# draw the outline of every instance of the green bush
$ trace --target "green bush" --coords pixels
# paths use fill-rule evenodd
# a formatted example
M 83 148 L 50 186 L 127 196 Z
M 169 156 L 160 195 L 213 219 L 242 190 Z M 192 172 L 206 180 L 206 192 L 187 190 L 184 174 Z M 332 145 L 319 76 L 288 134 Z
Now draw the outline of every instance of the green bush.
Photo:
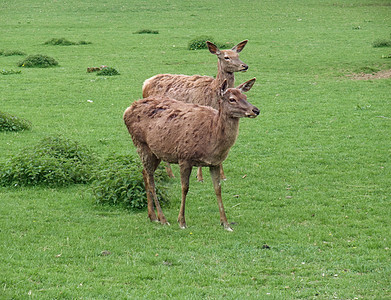
M 159 31 L 155 30 L 145 29 L 141 29 L 143 30 L 139 30 L 135 32 L 133 33 L 135 34 L 159 34 Z
M 27 55 L 23 52 L 18 50 L 0 50 L 0 55 L 7 56 L 22 56 Z
M 115 68 L 109 67 L 105 67 L 103 68 L 99 71 L 97 73 L 98 76 L 111 76 L 120 75 L 120 74 Z
M 56 66 L 58 65 L 58 63 L 55 59 L 45 55 L 36 54 L 38 55 L 31 55 L 29 56 L 24 60 L 18 63 L 19 68 L 20 67 L 33 67 L 44 68 Z
M 234 46 L 230 43 L 219 43 L 215 41 L 213 37 L 207 36 L 201 36 L 191 40 L 188 44 L 188 49 L 191 50 L 207 49 L 207 46 L 206 41 L 209 41 L 216 45 L 218 48 L 223 49 L 231 48 Z
M 372 47 L 391 47 L 391 40 L 383 39 L 378 39 L 374 41 L 372 45 L 374 46 Z
M 110 158 L 104 161 L 95 174 L 91 186 L 91 193 L 97 204 L 118 206 L 130 209 L 141 209 L 147 207 L 147 198 L 142 173 L 142 166 L 140 161 L 130 156 L 111 156 Z M 165 190 L 162 186 L 163 181 L 167 180 L 167 176 L 163 169 L 159 167 L 155 174 L 156 186 L 156 193 L 161 204 L 169 203 L 168 202 Z
M 92 175 L 97 159 L 87 147 L 69 139 L 58 136 L 53 136 L 42 139 L 37 145 L 23 149 L 20 153 L 14 156 L 3 165 L 0 172 L 0 184 L 4 186 L 28 186 L 35 185 L 62 186 L 77 183 L 85 183 L 89 181 Z
M 0 131 L 20 131 L 27 130 L 31 129 L 31 122 L 19 117 L 3 112 L 0 111 Z
M 21 74 L 21 71 L 19 70 L 20 71 L 8 70 L 3 69 L 0 73 L 0 74 L 5 75 Z
M 68 40 L 64 38 L 52 38 L 44 43 L 44 44 L 49 45 L 58 45 L 62 46 L 77 45 L 84 45 L 91 44 L 91 42 L 84 41 L 74 42 Z

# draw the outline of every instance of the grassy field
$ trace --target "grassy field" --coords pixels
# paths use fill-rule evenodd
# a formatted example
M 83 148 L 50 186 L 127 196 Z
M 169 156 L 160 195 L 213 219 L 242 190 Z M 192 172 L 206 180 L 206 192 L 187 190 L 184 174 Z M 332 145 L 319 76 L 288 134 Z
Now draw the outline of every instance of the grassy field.
M 217 59 L 206 50 L 187 51 L 187 43 L 197 36 L 208 35 L 223 43 L 250 40 L 239 56 L 251 68 L 235 77 L 238 84 L 256 76 L 257 82 L 248 95 L 248 100 L 262 110 L 258 119 L 241 120 L 239 137 L 224 165 L 228 180 L 223 183 L 223 198 L 229 222 L 234 222 L 234 233 L 225 232 L 219 224 L 219 214 L 211 182 L 207 175 L 204 184 L 197 183 L 193 170 L 186 210 L 188 229 L 180 230 L 176 223 L 180 202 L 180 183 L 177 176 L 169 186 L 170 206 L 163 209 L 172 226 L 163 226 L 147 221 L 147 211 L 134 212 L 95 205 L 89 193 L 89 186 L 81 184 L 62 188 L 36 187 L 0 187 L 0 299 L 139 299 L 143 298 L 226 299 L 391 299 L 391 138 L 391 79 L 355 80 L 346 75 L 391 69 L 391 47 L 373 47 L 374 40 L 391 38 L 391 5 L 389 0 L 223 1 L 104 1 L 0 1 L 0 50 L 23 51 L 26 55 L 43 54 L 56 58 L 60 66 L 45 69 L 16 67 L 25 56 L 0 56 L 0 71 L 22 71 L 18 74 L 0 75 L 0 110 L 32 121 L 32 130 L 21 132 L 0 132 L 0 163 L 4 163 L 26 146 L 33 145 L 42 138 L 58 133 L 84 144 L 103 157 L 113 155 L 135 155 L 135 150 L 122 120 L 123 110 L 140 97 L 143 80 L 159 73 L 216 75 Z M 87 67 L 107 65 L 118 70 L 122 75 L 107 77 L 85 72 Z M 92 44 L 64 46 L 44 45 L 51 38 L 65 38 L 75 42 L 86 41 Z M 156 30 L 159 34 L 135 34 L 143 29 Z

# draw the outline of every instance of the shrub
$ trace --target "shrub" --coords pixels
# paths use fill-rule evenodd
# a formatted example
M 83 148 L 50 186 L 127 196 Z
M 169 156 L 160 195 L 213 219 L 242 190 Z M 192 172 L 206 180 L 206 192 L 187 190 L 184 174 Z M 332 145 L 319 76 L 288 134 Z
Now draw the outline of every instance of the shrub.
M 49 45 L 59 45 L 63 46 L 76 45 L 82 45 L 91 44 L 91 42 L 84 41 L 74 42 L 68 40 L 64 38 L 52 38 L 44 43 L 44 44 Z
M 35 67 L 44 68 L 56 66 L 58 65 L 58 63 L 55 59 L 48 56 L 38 54 L 36 55 L 31 55 L 29 56 L 24 60 L 18 63 L 19 68 L 20 67 Z
M 201 36 L 191 40 L 188 45 L 188 49 L 191 50 L 207 49 L 207 46 L 206 41 L 209 41 L 213 43 L 219 48 L 224 49 L 231 48 L 234 46 L 230 43 L 224 43 L 226 44 L 216 42 L 213 37 L 207 36 Z
M 0 55 L 7 56 L 22 56 L 27 55 L 23 52 L 18 50 L 0 50 Z
M 141 29 L 143 30 L 139 30 L 135 32 L 133 33 L 135 34 L 159 34 L 159 31 L 155 30 L 145 29 Z
M 31 129 L 31 122 L 19 117 L 3 112 L 0 111 L 0 131 L 20 131 L 27 130 Z
M 66 46 L 71 45 L 75 45 L 76 43 L 70 41 L 64 38 L 52 38 L 44 43 L 44 44 L 49 45 L 61 45 Z
M 109 205 L 113 205 L 131 209 L 141 209 L 147 207 L 147 198 L 142 173 L 142 166 L 140 161 L 130 156 L 120 156 L 113 156 L 106 160 L 94 175 L 91 187 L 91 193 L 97 204 Z M 167 175 L 160 166 L 155 174 L 157 196 L 161 204 L 168 203 L 165 190 L 162 186 L 163 181 L 167 180 Z
M 115 68 L 109 67 L 105 67 L 103 68 L 99 71 L 97 73 L 98 76 L 109 76 L 120 75 L 120 74 Z
M 374 46 L 372 47 L 391 47 L 391 40 L 382 39 L 378 39 L 374 41 L 372 45 Z
M 3 69 L 0 73 L 3 75 L 10 75 L 17 74 L 21 74 L 21 73 L 20 69 L 19 71 L 9 70 L 10 71 L 6 70 Z
M 93 168 L 96 163 L 97 159 L 87 147 L 69 139 L 58 136 L 53 136 L 42 139 L 34 146 L 26 148 L 6 162 L 2 167 L 0 173 L 0 185 L 17 186 L 46 185 L 49 186 L 62 186 L 77 183 L 85 183 L 89 181 L 93 172 Z

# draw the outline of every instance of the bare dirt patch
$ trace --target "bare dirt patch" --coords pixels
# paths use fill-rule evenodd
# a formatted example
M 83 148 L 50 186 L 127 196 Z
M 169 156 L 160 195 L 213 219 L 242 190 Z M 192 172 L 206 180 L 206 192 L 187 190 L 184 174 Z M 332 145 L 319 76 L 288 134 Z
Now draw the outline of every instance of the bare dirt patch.
M 347 75 L 349 77 L 354 80 L 367 80 L 380 79 L 384 79 L 391 78 L 391 69 L 389 70 L 383 70 L 378 72 L 368 73 L 370 74 L 364 73 L 355 73 Z

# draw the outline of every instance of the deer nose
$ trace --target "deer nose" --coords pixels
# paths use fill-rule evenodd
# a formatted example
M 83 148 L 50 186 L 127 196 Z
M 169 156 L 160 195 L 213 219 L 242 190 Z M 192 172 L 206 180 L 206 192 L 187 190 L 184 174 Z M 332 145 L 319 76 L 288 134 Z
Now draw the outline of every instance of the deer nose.
M 242 63 L 242 67 L 243 69 L 241 70 L 246 71 L 247 71 L 249 67 L 247 66 L 249 65 L 243 64 Z
M 254 107 L 252 110 L 254 114 L 258 116 L 260 114 L 260 110 L 258 108 Z

